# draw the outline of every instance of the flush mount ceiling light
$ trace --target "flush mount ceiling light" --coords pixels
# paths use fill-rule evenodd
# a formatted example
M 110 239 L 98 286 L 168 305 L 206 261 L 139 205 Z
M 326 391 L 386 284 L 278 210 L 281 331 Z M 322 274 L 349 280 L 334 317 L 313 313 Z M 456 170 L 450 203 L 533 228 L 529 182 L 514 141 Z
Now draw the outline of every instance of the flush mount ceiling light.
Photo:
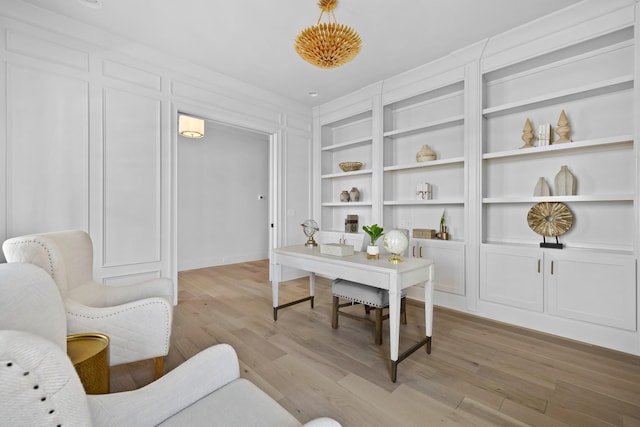
M 321 13 L 316 24 L 301 31 L 297 37 L 294 46 L 297 53 L 306 61 L 321 68 L 333 68 L 338 67 L 350 61 L 359 53 L 361 46 L 361 40 L 356 31 L 349 27 L 338 23 L 333 11 L 337 5 L 338 0 L 319 0 L 318 5 L 321 9 Z M 329 16 L 329 23 L 320 23 L 325 11 Z
M 189 116 L 183 115 L 179 115 L 179 122 L 178 126 L 179 130 L 179 134 L 185 137 L 192 138 L 202 138 L 204 135 L 204 129 L 205 125 L 204 120 Z

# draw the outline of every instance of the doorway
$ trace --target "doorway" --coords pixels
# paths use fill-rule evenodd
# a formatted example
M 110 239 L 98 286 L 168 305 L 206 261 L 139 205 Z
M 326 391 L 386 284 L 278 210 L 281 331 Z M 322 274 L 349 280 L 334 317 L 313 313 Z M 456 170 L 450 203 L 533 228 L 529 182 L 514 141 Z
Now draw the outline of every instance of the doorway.
M 269 257 L 271 232 L 270 207 L 270 189 L 271 135 L 205 119 L 205 134 L 203 138 L 194 139 L 178 136 L 177 162 L 177 271 L 265 259 Z

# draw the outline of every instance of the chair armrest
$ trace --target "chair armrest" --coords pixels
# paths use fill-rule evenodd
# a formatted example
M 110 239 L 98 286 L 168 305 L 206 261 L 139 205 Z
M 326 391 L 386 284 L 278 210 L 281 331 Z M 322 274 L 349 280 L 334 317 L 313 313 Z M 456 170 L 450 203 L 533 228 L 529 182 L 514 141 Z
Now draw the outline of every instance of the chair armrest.
M 323 418 L 318 418 L 310 421 L 304 424 L 303 427 L 341 427 L 341 424 L 334 420 L 330 418 L 322 417 Z
M 67 297 L 87 305 L 103 307 L 118 305 L 154 297 L 162 297 L 173 305 L 174 295 L 173 280 L 166 278 L 157 278 L 134 284 L 117 286 L 103 285 L 94 281 L 87 282 L 68 292 Z
M 90 307 L 71 299 L 65 299 L 65 307 L 67 314 L 67 329 L 69 333 L 98 332 L 105 334 L 110 337 L 110 365 L 115 365 L 153 358 L 166 355 L 169 350 L 173 310 L 173 306 L 163 298 L 156 297 L 110 307 Z
M 125 425 L 154 426 L 158 424 L 216 390 L 239 378 L 239 363 L 234 349 L 229 344 L 218 344 L 202 351 L 149 385 L 136 390 L 102 395 L 87 395 L 94 426 L 121 426 Z
M 124 303 L 146 298 L 155 297 L 163 297 L 173 303 L 174 288 L 172 280 L 167 278 L 157 278 L 135 284 L 119 286 L 103 286 L 106 288 L 105 297 L 105 305 L 112 305 Z

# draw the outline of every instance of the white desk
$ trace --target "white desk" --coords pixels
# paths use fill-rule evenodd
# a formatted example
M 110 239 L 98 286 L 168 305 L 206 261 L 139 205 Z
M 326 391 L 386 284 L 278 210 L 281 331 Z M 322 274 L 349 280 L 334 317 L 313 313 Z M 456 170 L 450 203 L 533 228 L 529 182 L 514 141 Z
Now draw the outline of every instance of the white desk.
M 388 261 L 389 255 L 381 255 L 379 260 L 367 260 L 366 253 L 357 251 L 353 256 L 339 257 L 321 254 L 319 247 L 293 246 L 273 250 L 271 259 L 272 265 L 272 284 L 274 320 L 277 320 L 277 310 L 309 300 L 313 309 L 315 289 L 315 273 L 337 278 L 338 277 L 389 291 L 390 352 L 392 381 L 396 382 L 397 372 L 397 364 L 426 343 L 427 353 L 431 351 L 432 324 L 433 312 L 433 292 L 434 264 L 432 260 L 405 257 L 402 263 L 394 264 Z M 399 319 L 401 294 L 401 290 L 420 283 L 425 283 L 425 318 L 426 338 L 399 356 Z M 288 266 L 310 272 L 309 287 L 309 297 L 279 305 L 278 290 L 282 274 L 282 266 Z

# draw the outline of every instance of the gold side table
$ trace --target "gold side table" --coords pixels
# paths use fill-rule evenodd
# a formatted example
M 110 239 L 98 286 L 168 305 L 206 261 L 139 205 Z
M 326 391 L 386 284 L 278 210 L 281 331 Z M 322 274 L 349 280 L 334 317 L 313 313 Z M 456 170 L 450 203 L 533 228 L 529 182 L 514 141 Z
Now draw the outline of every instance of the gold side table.
M 105 394 L 110 392 L 109 347 L 109 336 L 98 333 L 81 333 L 67 336 L 67 353 L 78 374 L 87 394 Z

